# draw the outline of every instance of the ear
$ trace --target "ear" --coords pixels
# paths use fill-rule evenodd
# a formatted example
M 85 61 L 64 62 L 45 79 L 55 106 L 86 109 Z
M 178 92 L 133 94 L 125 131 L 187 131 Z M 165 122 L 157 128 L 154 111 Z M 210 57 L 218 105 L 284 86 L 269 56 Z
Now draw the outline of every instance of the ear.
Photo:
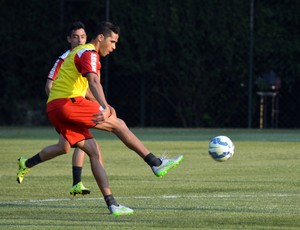
M 69 36 L 67 36 L 67 39 L 68 43 L 71 43 L 71 37 Z
M 103 34 L 99 34 L 97 37 L 98 41 L 101 42 L 104 40 L 104 35 Z

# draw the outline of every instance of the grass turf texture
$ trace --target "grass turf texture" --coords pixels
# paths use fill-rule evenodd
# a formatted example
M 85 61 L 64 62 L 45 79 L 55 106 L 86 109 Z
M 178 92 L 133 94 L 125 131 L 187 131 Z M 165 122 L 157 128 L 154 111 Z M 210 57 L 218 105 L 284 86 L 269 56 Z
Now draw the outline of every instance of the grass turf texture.
M 88 157 L 86 157 L 82 178 L 84 185 L 92 190 L 91 195 L 71 197 L 68 192 L 72 182 L 71 169 L 71 153 L 62 156 L 34 167 L 21 185 L 16 182 L 17 158 L 21 156 L 30 157 L 46 146 L 57 142 L 57 135 L 52 128 L 10 128 L 1 127 L 0 131 L 1 157 L 0 177 L 1 183 L 0 210 L 0 229 L 299 229 L 300 225 L 300 130 L 239 130 L 203 129 L 132 129 L 135 134 L 140 137 L 147 147 L 157 155 L 167 150 L 170 156 L 184 154 L 185 159 L 179 166 L 168 173 L 162 178 L 156 178 L 149 167 L 134 153 L 126 148 L 114 135 L 97 131 L 93 132 L 102 149 L 106 168 L 114 195 L 120 203 L 134 209 L 135 215 L 116 217 L 108 214 L 108 210 L 98 190 L 90 169 Z M 222 163 L 214 161 L 207 153 L 209 139 L 218 135 L 228 135 L 236 145 L 235 154 L 231 160 Z

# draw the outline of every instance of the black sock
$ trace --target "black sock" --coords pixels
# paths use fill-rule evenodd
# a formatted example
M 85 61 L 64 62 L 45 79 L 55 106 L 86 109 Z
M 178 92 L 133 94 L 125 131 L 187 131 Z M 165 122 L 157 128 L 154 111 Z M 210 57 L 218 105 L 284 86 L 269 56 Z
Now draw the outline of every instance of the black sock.
M 118 206 L 118 204 L 112 194 L 110 195 L 108 195 L 104 196 L 104 199 L 108 207 L 112 205 L 114 205 Z
M 162 165 L 160 164 L 162 163 L 160 159 L 155 156 L 154 154 L 150 153 L 144 158 L 144 160 L 150 167 Z
M 73 186 L 82 181 L 81 180 L 82 167 L 74 166 L 72 167 L 73 179 Z
M 27 160 L 25 163 L 26 167 L 31 168 L 36 165 L 42 162 L 41 157 L 40 159 L 39 153 L 34 156 L 28 159 Z

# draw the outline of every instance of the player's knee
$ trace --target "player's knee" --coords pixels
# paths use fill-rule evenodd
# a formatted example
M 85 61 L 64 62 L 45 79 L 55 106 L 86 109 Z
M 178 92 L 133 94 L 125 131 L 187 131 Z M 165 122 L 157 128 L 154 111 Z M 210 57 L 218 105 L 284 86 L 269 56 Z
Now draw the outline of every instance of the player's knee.
M 59 145 L 58 147 L 60 154 L 65 154 L 69 152 L 70 151 L 70 147 L 68 146 L 61 146 Z
M 127 127 L 126 123 L 121 119 L 117 119 L 119 120 L 119 126 L 123 128 L 127 128 Z
M 115 124 L 114 131 L 116 132 L 121 131 L 129 128 L 127 127 L 126 123 L 121 119 L 118 119 L 116 123 Z

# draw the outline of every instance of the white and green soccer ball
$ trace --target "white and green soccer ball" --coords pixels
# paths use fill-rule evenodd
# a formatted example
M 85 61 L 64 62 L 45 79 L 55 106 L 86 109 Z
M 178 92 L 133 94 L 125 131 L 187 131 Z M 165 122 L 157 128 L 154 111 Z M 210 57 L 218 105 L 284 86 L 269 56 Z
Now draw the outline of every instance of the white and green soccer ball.
M 211 139 L 209 144 L 208 151 L 211 157 L 215 160 L 221 162 L 231 159 L 234 153 L 234 145 L 230 138 L 226 136 L 217 136 Z

